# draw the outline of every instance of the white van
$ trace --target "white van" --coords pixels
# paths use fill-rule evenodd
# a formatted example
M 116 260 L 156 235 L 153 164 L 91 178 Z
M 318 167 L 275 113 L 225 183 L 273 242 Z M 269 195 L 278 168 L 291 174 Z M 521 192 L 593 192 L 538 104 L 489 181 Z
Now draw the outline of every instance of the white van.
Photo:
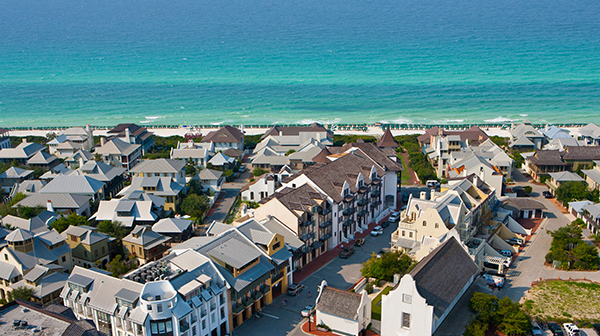
M 429 180 L 426 182 L 426 186 L 430 188 L 437 188 L 439 186 L 439 182 L 436 180 Z
M 563 326 L 568 336 L 580 336 L 581 334 L 580 330 L 575 324 L 571 323 L 564 323 Z

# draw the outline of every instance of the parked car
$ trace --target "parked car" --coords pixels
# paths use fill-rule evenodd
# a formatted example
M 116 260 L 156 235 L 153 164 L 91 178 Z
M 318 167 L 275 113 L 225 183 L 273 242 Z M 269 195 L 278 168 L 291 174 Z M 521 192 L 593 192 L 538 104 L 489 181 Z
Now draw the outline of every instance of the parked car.
M 381 258 L 386 252 L 385 250 L 380 250 L 376 255 L 377 258 Z
M 595 323 L 594 325 L 593 323 L 593 328 L 597 335 L 600 336 L 600 325 L 599 323 Z
M 384 232 L 382 227 L 381 226 L 377 226 L 371 231 L 370 235 L 375 237 L 383 234 Z
M 506 257 L 503 263 L 504 267 L 509 268 L 511 267 L 512 263 L 512 257 Z
M 565 323 L 564 322 L 563 327 L 566 332 L 568 336 L 580 336 L 581 332 L 580 330 L 575 324 L 571 323 Z
M 552 333 L 553 336 L 564 336 L 564 334 L 561 327 L 558 324 L 554 323 L 548 323 L 548 327 Z
M 505 279 L 504 277 L 492 272 L 484 272 L 482 275 L 488 285 L 495 286 L 499 288 L 503 287 L 505 283 Z
M 542 335 L 544 334 L 542 330 L 538 324 L 537 322 L 533 321 L 532 324 L 532 335 L 536 336 L 537 335 Z
M 506 242 L 511 245 L 517 245 L 521 246 L 524 245 L 524 240 L 519 238 L 509 238 L 511 239 L 507 239 Z
M 363 238 L 359 238 L 358 240 L 357 238 L 354 244 L 354 246 L 359 247 L 363 246 L 365 242 L 365 239 Z
M 352 255 L 355 252 L 353 248 L 342 248 L 342 249 L 339 254 L 339 257 L 343 259 L 345 259 Z
M 389 226 L 391 222 L 389 221 L 384 221 L 381 225 L 382 228 L 385 228 Z
M 315 306 L 311 304 L 312 305 L 308 305 L 301 311 L 301 315 L 304 317 L 308 317 L 312 311 L 315 307 Z
M 400 217 L 400 212 L 393 212 L 388 219 L 389 222 L 398 222 Z
M 512 252 L 509 250 L 501 250 L 499 253 L 505 257 L 512 257 Z
M 542 193 L 545 198 L 553 198 L 554 196 L 551 192 L 547 191 L 543 191 Z
M 304 285 L 302 284 L 292 283 L 292 284 L 288 286 L 288 288 L 287 295 L 291 296 L 295 296 L 299 294 L 304 288 Z
M 436 188 L 441 184 L 436 180 L 429 180 L 426 182 L 426 186 L 430 188 Z

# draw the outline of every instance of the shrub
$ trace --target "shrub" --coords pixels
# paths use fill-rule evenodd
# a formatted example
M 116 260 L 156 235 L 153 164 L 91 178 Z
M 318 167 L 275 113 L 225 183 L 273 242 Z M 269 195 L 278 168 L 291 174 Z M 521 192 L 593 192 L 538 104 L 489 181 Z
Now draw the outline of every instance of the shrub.
M 365 291 L 369 294 L 373 293 L 374 289 L 374 287 L 372 283 L 367 283 L 365 287 Z
M 268 172 L 268 171 L 257 167 L 257 168 L 254 169 L 252 173 L 253 175 L 253 176 L 257 177 L 262 175 Z

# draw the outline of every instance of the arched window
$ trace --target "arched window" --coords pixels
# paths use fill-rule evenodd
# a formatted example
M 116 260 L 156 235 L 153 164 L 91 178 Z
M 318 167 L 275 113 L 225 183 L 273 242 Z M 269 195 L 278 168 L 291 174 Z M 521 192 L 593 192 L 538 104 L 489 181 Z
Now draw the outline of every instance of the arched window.
M 423 221 L 423 226 L 426 226 L 426 221 Z
M 435 223 L 435 227 L 436 229 L 439 228 L 439 223 Z

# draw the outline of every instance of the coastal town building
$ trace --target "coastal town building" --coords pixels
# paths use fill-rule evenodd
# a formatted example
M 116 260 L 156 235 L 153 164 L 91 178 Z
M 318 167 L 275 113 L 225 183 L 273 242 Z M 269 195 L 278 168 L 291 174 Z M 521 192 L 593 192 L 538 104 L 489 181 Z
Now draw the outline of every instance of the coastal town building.
M 128 171 L 137 164 L 142 155 L 141 144 L 134 144 L 126 142 L 117 137 L 107 141 L 103 137 L 100 141 L 100 147 L 95 149 L 95 153 L 99 155 L 104 163 L 112 165 L 116 167 L 120 167 L 124 168 Z
M 26 195 L 30 195 L 31 194 L 36 193 L 43 188 L 46 184 L 46 182 L 42 180 L 25 180 L 18 185 L 17 193 L 22 193 Z
M 80 226 L 70 226 L 64 231 L 61 234 L 72 250 L 73 265 L 88 268 L 100 266 L 105 267 L 110 260 L 110 253 L 113 249 L 111 246 L 117 239 L 106 234 L 99 232 L 97 228 L 84 225 Z
M 243 132 L 236 128 L 227 125 L 218 129 L 218 130 L 209 132 L 202 140 L 201 142 L 206 143 L 211 143 L 215 152 L 222 151 L 232 148 L 244 151 L 244 136 Z
M 567 169 L 572 171 L 576 171 L 579 169 L 587 169 L 592 167 L 595 161 L 600 160 L 600 146 L 584 146 L 570 147 L 570 146 L 565 148 L 564 152 L 562 152 L 562 157 L 563 161 L 567 164 Z
M 28 160 L 40 151 L 44 151 L 46 147 L 36 143 L 27 142 L 26 138 L 23 138 L 21 143 L 15 148 L 2 148 L 0 151 L 0 163 L 14 163 L 24 165 L 26 165 Z
M 197 168 L 205 167 L 208 162 L 210 158 L 210 152 L 207 148 L 196 147 L 197 143 L 191 143 L 191 146 L 183 148 L 172 148 L 170 152 L 170 159 L 177 160 L 181 160 L 187 163 L 191 161 Z M 181 142 L 178 146 L 182 146 Z
M 130 186 L 124 188 L 118 195 L 128 199 L 134 193 L 138 196 L 141 192 L 151 195 L 160 197 L 165 200 L 164 209 L 167 210 L 177 211 L 176 207 L 184 192 L 184 186 L 183 186 L 176 182 L 170 177 L 147 177 L 133 177 Z
M 43 151 L 40 151 L 33 156 L 27 160 L 27 166 L 33 169 L 39 168 L 44 170 L 48 170 L 54 167 L 60 163 L 57 157 L 49 154 Z
M 90 177 L 100 182 L 104 183 L 103 190 L 103 195 L 111 198 L 116 196 L 119 191 L 123 188 L 124 182 L 123 174 L 127 171 L 125 168 L 111 166 L 102 162 L 98 162 L 91 160 L 82 165 L 74 171 L 68 174 L 71 175 L 80 175 Z
M 525 160 L 524 165 L 525 170 L 535 181 L 540 181 L 541 176 L 547 175 L 550 173 L 561 172 L 567 170 L 567 164 L 563 161 L 561 153 L 559 150 L 538 150 L 532 155 L 524 155 Z
M 399 283 L 386 295 L 382 295 L 381 306 L 381 336 L 405 336 L 412 335 L 416 336 L 433 335 L 455 306 L 479 273 L 479 269 L 462 245 L 455 238 L 451 237 L 422 260 L 407 274 L 403 276 Z
M 477 234 L 486 231 L 488 221 L 493 217 L 492 209 L 496 202 L 496 190 L 482 180 L 477 175 L 473 174 L 469 176 L 450 180 L 447 185 L 442 185 L 439 193 L 431 190 L 429 199 L 424 191 L 419 198 L 410 197 L 405 211 L 403 211 L 397 228 L 391 235 L 392 248 L 412 255 L 418 260 L 427 255 L 436 244 L 451 231 L 456 231 L 457 239 L 465 244 Z
M 126 124 L 120 124 L 115 127 L 107 132 L 109 139 L 107 140 L 119 139 L 126 143 L 139 145 L 141 152 L 141 156 L 154 146 L 154 140 L 151 133 L 144 127 L 130 123 Z
M 72 310 L 59 304 L 52 304 L 45 306 L 31 302 L 27 302 L 17 299 L 0 307 L 0 312 L 3 322 L 0 326 L 0 334 L 8 336 L 26 334 L 27 330 L 32 330 L 34 334 L 52 335 L 61 336 L 103 336 L 96 329 L 92 321 L 83 319 L 79 321 L 74 315 Z
M 194 178 L 199 181 L 203 189 L 210 190 L 215 194 L 219 194 L 226 179 L 222 178 L 223 172 L 218 170 L 211 169 L 203 169 L 199 172 L 197 174 Z
M 8 227 L 15 229 L 20 228 L 31 232 L 35 234 L 42 233 L 46 232 L 50 230 L 50 224 L 56 220 L 60 216 L 57 213 L 45 210 L 33 218 L 26 219 L 10 215 L 0 218 L 0 222 L 3 226 Z
M 60 158 L 64 159 L 71 156 L 76 152 L 80 150 L 88 151 L 89 153 L 94 146 L 93 132 L 89 124 L 84 127 L 77 127 L 69 128 L 60 132 L 56 137 L 47 143 L 50 153 Z
M 568 130 L 552 125 L 548 126 L 546 126 L 542 131 L 543 135 L 549 140 L 562 139 L 573 139 Z
M 544 145 L 546 140 L 544 134 L 537 129 L 532 125 L 530 121 L 524 120 L 522 124 L 515 125 L 511 125 L 510 131 L 510 136 L 509 147 L 512 149 L 521 151 L 526 150 L 532 150 L 541 149 Z
M 91 152 L 83 150 L 79 150 L 74 153 L 65 159 L 63 163 L 69 168 L 73 170 L 75 170 L 82 166 L 86 163 L 91 160 L 94 160 L 94 156 Z
M 546 183 L 551 193 L 556 196 L 556 191 L 562 183 L 569 182 L 586 182 L 583 178 L 577 174 L 569 171 L 562 171 L 564 172 L 551 173 L 547 174 L 551 177 L 546 181 Z
M 587 145 L 596 146 L 600 146 L 600 127 L 594 124 L 590 123 L 590 124 L 578 129 L 578 131 L 580 135 L 580 139 L 584 141 Z
M 361 294 L 349 291 L 339 289 L 328 286 L 324 279 L 318 289 L 315 307 L 316 312 L 315 319 L 315 324 L 320 325 L 325 325 L 331 329 L 333 333 L 344 335 L 353 335 L 357 336 L 371 324 L 371 300 L 365 290 Z
M 276 175 L 267 173 L 255 178 L 256 181 L 250 182 L 241 189 L 241 197 L 243 201 L 258 202 L 267 197 L 273 195 L 275 191 L 280 185 Z
M 0 186 L 5 193 L 10 193 L 13 188 L 18 188 L 18 185 L 24 181 L 29 180 L 33 178 L 33 170 L 28 170 L 16 167 L 11 167 L 7 169 L 7 170 L 0 174 Z
M 152 231 L 171 238 L 171 242 L 175 243 L 179 243 L 184 241 L 191 237 L 192 232 L 193 228 L 192 224 L 192 220 L 179 218 L 166 218 L 160 220 L 152 226 Z
M 63 271 L 68 272 L 73 268 L 71 250 L 62 237 L 54 230 L 34 234 L 33 232 L 18 228 L 7 235 L 4 239 L 8 244 L 0 249 L 0 254 L 3 258 L 0 262 L 0 276 L 4 281 L 0 281 L 0 297 L 6 299 L 9 292 L 18 287 L 24 285 L 34 288 L 34 300 L 40 303 L 48 303 L 56 300 L 67 277 L 61 277 Z
M 72 175 L 58 175 L 39 191 L 39 194 L 65 194 L 86 196 L 90 196 L 93 201 L 104 199 L 104 183 L 94 178 L 83 175 L 76 174 Z
M 444 177 L 447 173 L 447 167 L 450 161 L 450 154 L 465 148 L 479 145 L 488 139 L 488 135 L 476 126 L 463 131 L 448 131 L 442 128 L 436 126 L 428 130 L 417 138 L 424 152 L 427 156 L 435 170 L 438 177 Z
M 142 225 L 136 225 L 131 233 L 122 239 L 123 247 L 128 255 L 132 255 L 137 260 L 139 264 L 143 264 L 160 259 L 163 255 L 171 246 L 171 238 L 152 231 L 150 226 Z
M 79 215 L 87 216 L 91 216 L 90 203 L 92 197 L 83 195 L 63 193 L 39 193 L 39 192 L 30 195 L 16 204 L 14 207 L 44 207 L 50 211 L 65 215 L 72 213 Z
M 70 169 L 65 166 L 65 164 L 61 163 L 55 166 L 56 167 L 51 168 L 39 177 L 39 179 L 45 181 L 46 183 L 50 181 L 59 175 L 67 175 L 73 172 L 74 171 Z
M 105 221 L 114 221 L 118 222 L 123 226 L 131 228 L 135 226 L 144 224 L 151 225 L 155 223 L 159 218 L 160 209 L 155 208 L 154 201 L 147 197 L 144 199 L 135 199 L 123 198 L 119 199 L 103 200 L 99 202 L 98 208 L 97 212 L 90 217 L 90 219 L 98 222 Z
M 578 140 L 572 137 L 564 138 L 561 137 L 550 140 L 543 148 L 545 150 L 555 150 L 564 151 L 567 146 L 573 147 L 578 146 L 586 146 L 587 144 L 582 140 Z
M 210 166 L 220 168 L 223 171 L 230 170 L 228 169 L 233 169 L 236 163 L 236 160 L 226 155 L 221 152 L 219 152 L 213 156 L 208 162 L 210 168 Z
M 590 190 L 596 190 L 600 189 L 600 162 L 599 160 L 595 160 L 594 162 L 593 160 L 593 168 L 591 169 L 583 169 L 582 172 L 585 176 L 585 180 L 587 183 Z
M 515 198 L 508 198 L 501 201 L 500 205 L 503 209 L 510 210 L 512 218 L 517 219 L 540 218 L 544 218 L 544 212 L 547 208 L 540 202 L 534 199 L 527 197 L 517 197 Z
M 183 186 L 186 186 L 185 173 L 184 167 L 186 163 L 180 160 L 166 159 L 157 159 L 153 160 L 144 160 L 129 171 L 133 177 L 169 177 L 174 181 Z
M 0 128 L 0 150 L 10 148 L 12 148 L 9 135 L 9 130 L 4 128 Z

